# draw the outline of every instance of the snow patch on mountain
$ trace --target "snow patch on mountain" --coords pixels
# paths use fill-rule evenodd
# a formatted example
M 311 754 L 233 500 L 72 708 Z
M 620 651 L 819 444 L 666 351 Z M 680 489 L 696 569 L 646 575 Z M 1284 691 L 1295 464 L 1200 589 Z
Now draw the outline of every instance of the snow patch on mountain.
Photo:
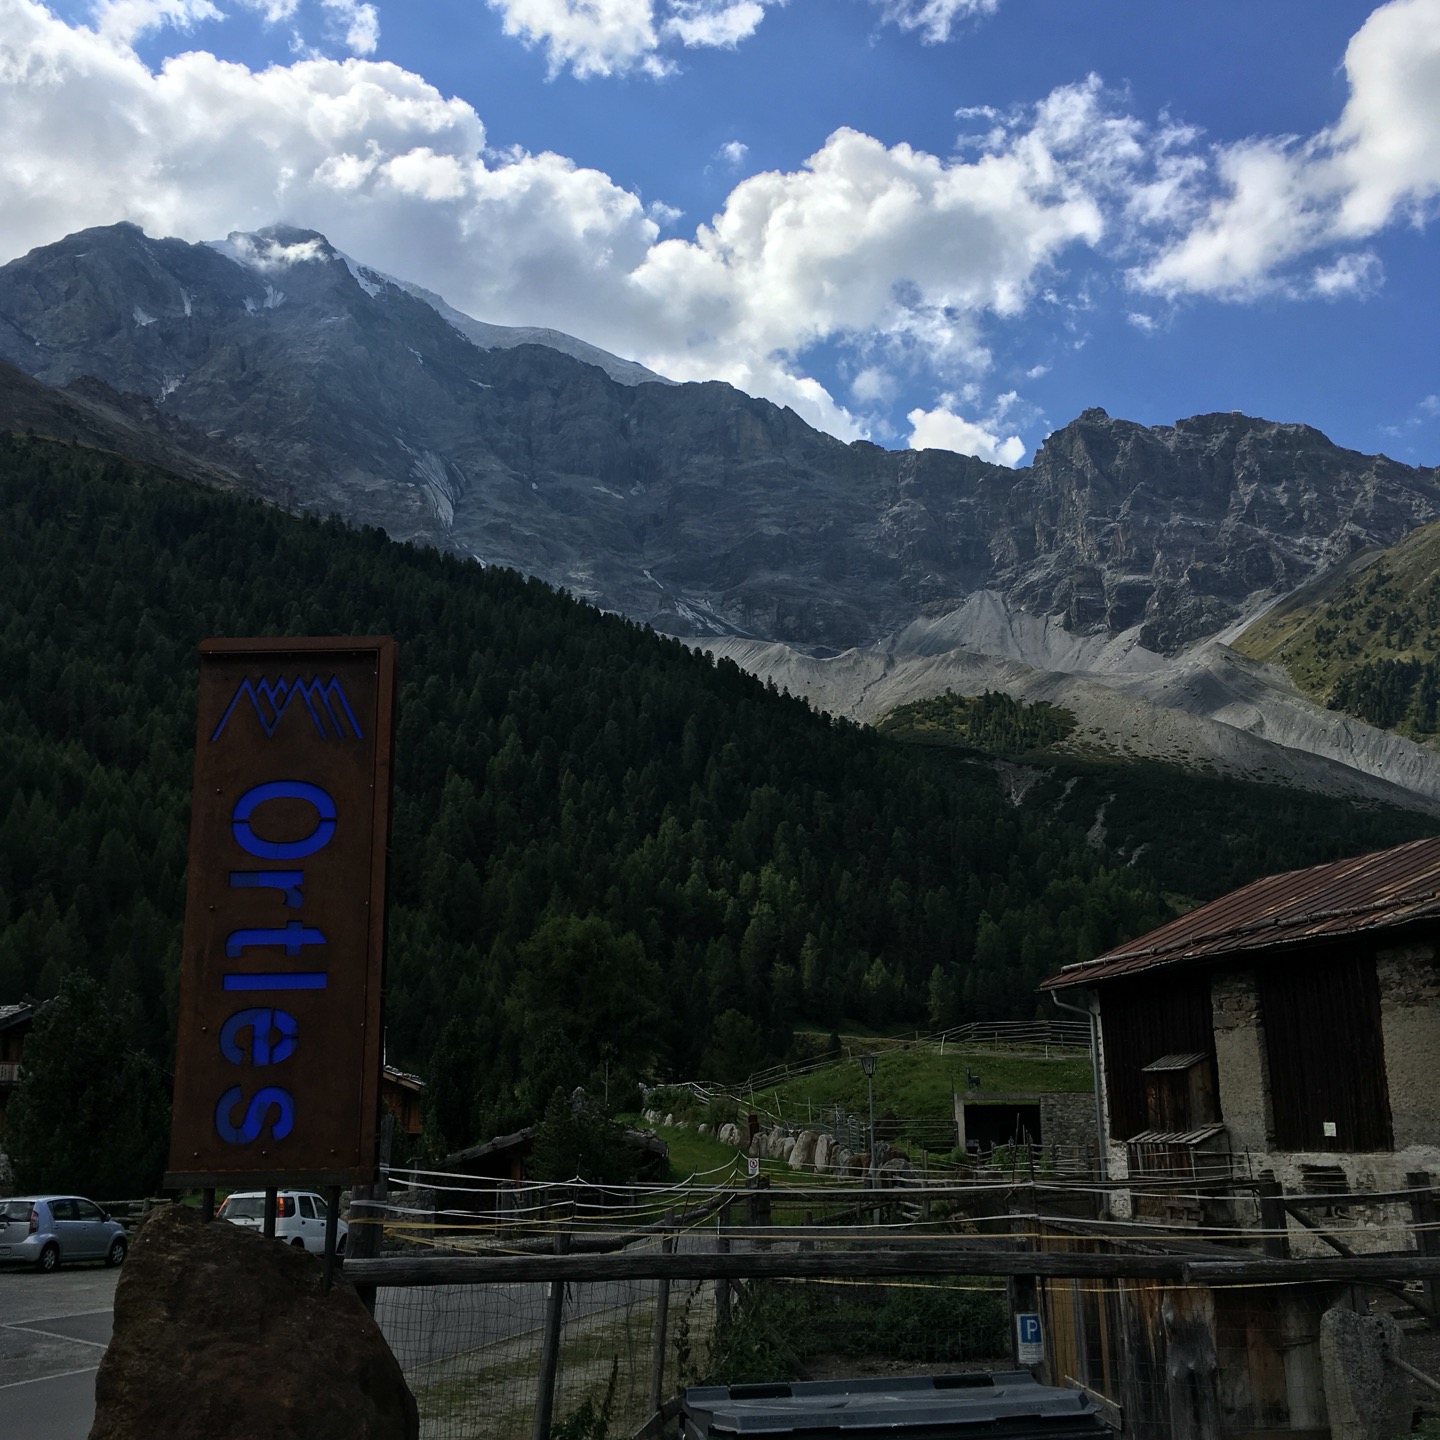
M 655 383 L 671 385 L 676 383 L 633 361 L 623 359 L 575 337 L 544 327 L 513 327 L 497 325 L 478 320 L 456 309 L 438 295 L 411 282 L 387 276 L 386 280 L 428 305 L 471 343 L 484 350 L 508 349 L 527 344 L 541 345 L 602 369 L 617 382 L 628 385 Z
M 337 251 L 337 256 L 344 262 L 352 277 L 363 291 L 371 298 L 377 297 L 381 292 L 388 278 L 367 267 L 362 266 L 348 255 Z

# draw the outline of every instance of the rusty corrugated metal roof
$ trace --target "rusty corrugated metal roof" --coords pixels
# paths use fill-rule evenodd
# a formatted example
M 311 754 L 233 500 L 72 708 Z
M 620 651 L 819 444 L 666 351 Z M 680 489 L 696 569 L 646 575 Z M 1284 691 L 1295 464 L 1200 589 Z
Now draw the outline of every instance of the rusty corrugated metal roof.
M 1260 879 L 1089 961 L 1072 964 L 1042 983 L 1041 989 L 1057 989 L 1119 977 L 1179 963 L 1378 930 L 1440 914 L 1440 838 L 1413 841 L 1395 848 Z

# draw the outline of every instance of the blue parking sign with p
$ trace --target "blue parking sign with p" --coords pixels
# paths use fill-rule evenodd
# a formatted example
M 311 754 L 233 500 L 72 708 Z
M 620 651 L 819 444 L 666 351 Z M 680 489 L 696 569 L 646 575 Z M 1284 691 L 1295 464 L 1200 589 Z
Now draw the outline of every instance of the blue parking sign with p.
M 1029 1365 L 1041 1363 L 1044 1357 L 1040 1314 L 1032 1312 L 1020 1312 L 1015 1315 L 1017 1346 L 1017 1362 L 1022 1365 Z

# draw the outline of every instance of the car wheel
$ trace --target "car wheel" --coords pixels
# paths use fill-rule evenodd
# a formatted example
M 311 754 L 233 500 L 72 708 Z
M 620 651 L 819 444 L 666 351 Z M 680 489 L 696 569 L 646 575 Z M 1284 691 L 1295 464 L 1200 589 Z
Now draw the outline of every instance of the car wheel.
M 36 1262 L 36 1268 L 43 1273 L 50 1273 L 59 1268 L 61 1256 L 58 1245 L 52 1242 L 44 1246 Z
M 347 1236 L 343 1235 L 338 1238 L 336 1249 L 336 1254 L 342 1257 L 346 1254 L 347 1244 Z
M 114 1268 L 120 1266 L 125 1260 L 128 1248 L 127 1242 L 123 1236 L 116 1236 L 112 1241 L 106 1256 L 105 1263 L 107 1267 Z
M 306 1247 L 303 1237 L 295 1237 L 290 1243 L 294 1248 L 305 1249 Z

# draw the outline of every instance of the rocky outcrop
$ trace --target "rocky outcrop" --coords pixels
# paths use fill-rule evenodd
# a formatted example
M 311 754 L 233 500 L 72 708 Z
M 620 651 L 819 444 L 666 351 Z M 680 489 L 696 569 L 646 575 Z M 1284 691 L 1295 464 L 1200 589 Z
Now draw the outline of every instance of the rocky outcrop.
M 151 407 L 153 424 L 204 439 L 205 458 L 292 507 L 339 514 L 490 563 L 516 567 L 673 634 L 781 640 L 816 651 L 864 644 L 989 591 L 1012 613 L 1095 650 L 1117 636 L 1164 656 L 1223 629 L 1363 545 L 1384 545 L 1440 513 L 1437 473 L 1339 449 L 1316 430 L 1225 413 L 1145 428 L 1090 409 L 1047 439 L 1028 468 L 1014 471 L 950 452 L 888 452 L 864 442 L 846 445 L 805 425 L 796 415 L 719 383 L 667 385 L 577 344 L 520 344 L 336 253 L 319 234 L 278 227 L 213 248 L 150 238 L 129 224 L 85 231 L 0 267 L 0 356 L 52 386 L 93 377 Z
M 138 1232 L 115 1292 L 113 1337 L 96 1374 L 96 1412 L 89 1440 L 363 1440 L 415 1440 L 419 1432 L 416 1404 L 379 1329 L 351 1287 L 341 1279 L 324 1295 L 317 1258 L 224 1222 L 202 1223 L 196 1213 L 175 1205 L 152 1214 Z

